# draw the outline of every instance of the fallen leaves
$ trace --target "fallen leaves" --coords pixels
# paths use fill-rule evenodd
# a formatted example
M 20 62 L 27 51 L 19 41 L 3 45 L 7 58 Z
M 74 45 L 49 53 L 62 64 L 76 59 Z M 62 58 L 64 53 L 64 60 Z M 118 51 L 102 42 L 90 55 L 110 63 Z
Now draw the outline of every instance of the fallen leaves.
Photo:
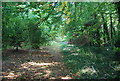
M 15 78 L 24 79 L 42 79 L 40 78 L 45 79 L 56 79 L 61 78 L 62 80 L 62 76 L 64 78 L 69 78 L 65 76 L 70 73 L 68 72 L 70 71 L 64 71 L 68 69 L 64 68 L 64 63 L 62 61 L 62 54 L 57 55 L 53 54 L 49 54 L 49 49 L 45 49 L 47 50 L 41 48 L 40 50 L 42 51 L 38 52 L 36 49 L 36 51 L 32 51 L 32 54 L 9 54 L 9 59 L 4 61 L 3 66 L 3 73 L 2 73 L 4 78 L 11 79 L 17 79 Z M 10 53 L 12 53 L 11 51 Z

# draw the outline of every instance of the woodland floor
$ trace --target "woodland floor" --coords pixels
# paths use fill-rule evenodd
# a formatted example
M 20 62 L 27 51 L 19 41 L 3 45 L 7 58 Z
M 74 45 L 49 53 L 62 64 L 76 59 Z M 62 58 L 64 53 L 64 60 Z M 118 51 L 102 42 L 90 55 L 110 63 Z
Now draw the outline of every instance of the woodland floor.
M 46 48 L 41 48 L 38 50 L 21 50 L 18 52 L 13 51 L 15 50 L 7 50 L 5 54 L 6 54 L 5 59 L 4 59 L 2 64 L 3 64 L 2 72 L 3 76 L 3 78 L 10 79 L 29 79 L 27 80 L 32 79 L 69 79 L 73 78 L 69 76 L 69 72 L 68 68 L 64 67 L 63 58 L 62 59 L 62 54 L 50 54 L 52 53 L 48 51 L 50 50 Z
M 18 79 L 16 80 L 24 79 L 28 80 L 33 79 L 114 79 L 117 77 L 119 77 L 120 72 L 117 72 L 115 68 L 117 68 L 120 62 L 114 61 L 114 52 L 109 48 L 101 47 L 103 48 L 95 47 L 79 47 L 67 45 L 63 44 L 65 45 L 61 45 L 57 44 L 50 47 L 42 47 L 39 49 L 25 49 L 19 50 L 17 53 L 15 50 L 11 49 L 4 51 L 3 53 L 2 72 L 2 77 L 5 79 Z

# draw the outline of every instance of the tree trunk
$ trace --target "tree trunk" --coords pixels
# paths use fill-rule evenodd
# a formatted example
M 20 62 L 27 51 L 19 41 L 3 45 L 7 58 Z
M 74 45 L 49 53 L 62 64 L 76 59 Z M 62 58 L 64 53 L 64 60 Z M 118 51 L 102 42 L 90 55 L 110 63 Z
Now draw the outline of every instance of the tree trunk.
M 103 25 L 104 37 L 104 43 L 109 43 L 109 38 L 110 40 L 109 36 L 108 27 L 107 26 L 107 22 L 106 22 L 103 14 L 101 14 L 103 21 L 104 22 Z M 107 37 L 107 41 L 106 39 Z
M 112 18 L 112 14 L 110 14 L 110 33 L 111 41 L 111 45 L 112 45 L 114 40 L 113 37 L 113 25 Z
M 120 33 L 119 28 L 118 26 L 117 32 L 118 30 L 118 36 L 117 41 L 116 41 L 114 46 L 117 48 L 118 48 L 118 49 L 115 54 L 116 58 L 116 60 L 120 62 L 120 39 L 119 35 Z M 120 25 L 120 1 L 115 3 L 117 12 L 118 14 L 118 25 L 119 27 Z M 120 71 L 118 71 L 118 74 L 120 74 Z
M 20 50 L 18 48 L 18 47 L 16 47 L 16 51 Z
M 118 15 L 118 21 L 120 24 L 120 0 L 119 2 L 115 2 L 116 8 Z

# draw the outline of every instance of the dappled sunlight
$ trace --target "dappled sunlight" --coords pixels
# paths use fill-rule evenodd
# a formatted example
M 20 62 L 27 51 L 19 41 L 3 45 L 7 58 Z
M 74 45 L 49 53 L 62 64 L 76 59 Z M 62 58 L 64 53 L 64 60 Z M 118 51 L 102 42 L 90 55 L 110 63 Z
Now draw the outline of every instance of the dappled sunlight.
M 48 78 L 51 72 L 52 74 L 52 71 L 48 70 L 44 70 L 45 73 L 47 73 L 43 76 L 46 78 Z
M 79 53 L 73 53 L 70 55 L 79 55 Z
M 69 44 L 66 46 L 72 46 L 72 47 L 76 45 L 72 44 Z
M 45 51 L 47 50 L 43 51 L 42 50 L 39 52 L 49 53 L 49 51 Z
M 98 47 L 99 48 L 93 47 L 71 47 L 71 49 L 66 51 L 63 49 L 67 49 L 65 48 L 69 49 L 69 47 L 64 46 L 62 50 L 63 50 L 64 56 L 64 60 L 67 67 L 69 67 L 73 77 L 81 79 L 88 78 L 90 78 L 95 79 L 99 77 L 100 78 L 104 78 L 102 77 L 107 78 L 116 77 L 117 75 L 118 74 L 114 71 L 118 71 L 119 67 L 114 68 L 116 67 L 114 66 L 118 63 L 112 63 L 113 61 L 112 62 L 113 54 L 115 54 L 111 51 L 107 51 L 107 53 L 105 50 Z
M 55 77 L 51 77 L 48 79 L 57 79 Z
M 61 50 L 65 51 L 76 52 L 78 52 L 81 50 L 78 48 L 70 47 L 66 47 Z
M 35 66 L 33 67 L 38 66 L 38 67 L 41 66 L 39 67 L 44 66 L 53 66 L 59 64 L 60 64 L 60 62 L 56 62 L 48 63 L 40 63 L 32 62 L 29 62 L 21 64 L 21 68 L 26 68 L 26 69 L 32 66 Z
M 70 48 L 64 48 L 63 51 L 70 51 L 72 49 Z
M 116 66 L 115 65 L 114 70 L 119 71 L 120 71 L 120 64 Z
M 78 52 L 81 50 L 79 49 L 75 50 Z
M 91 67 L 85 67 L 81 69 L 81 72 L 85 74 L 85 73 L 88 74 L 92 75 L 97 73 L 97 71 L 93 68 L 95 67 L 89 68 Z
M 30 54 L 26 54 L 26 55 L 19 54 L 16 56 L 15 54 L 9 57 L 10 58 L 12 58 L 8 60 L 10 61 L 5 61 L 4 66 L 5 67 L 6 65 L 6 69 L 5 68 L 4 71 L 5 73 L 2 73 L 4 77 L 4 78 L 11 79 L 21 78 L 25 79 L 29 78 L 38 79 L 42 78 L 45 79 L 55 79 L 60 78 L 62 77 L 67 79 L 68 78 L 70 77 L 65 77 L 65 76 L 70 73 L 66 73 L 69 71 L 64 71 L 65 69 L 63 65 L 62 58 L 63 57 L 62 54 L 58 53 L 58 50 L 55 49 L 59 49 L 59 50 L 61 49 L 56 47 L 58 46 L 53 47 L 52 52 L 55 54 L 53 54 L 48 51 L 52 51 L 49 49 L 51 46 L 49 47 L 42 47 L 39 49 L 38 50 L 34 49 L 30 49 Z M 7 69 L 7 70 L 10 69 L 9 71 L 5 71 Z M 53 52 L 56 51 L 56 54 Z M 10 65 L 13 64 L 15 65 Z M 9 66 L 11 67 L 8 67 Z
M 42 72 L 37 72 L 39 73 L 35 73 L 35 76 L 39 75 L 39 76 L 43 74 Z
M 68 76 L 62 77 L 60 78 L 62 79 L 73 79 L 71 77 L 67 75 Z
M 49 53 L 51 51 L 45 50 L 41 50 L 45 48 L 41 48 L 38 50 L 39 49 L 35 50 L 37 49 L 30 49 L 29 53 L 35 54 L 38 53 L 36 54 L 43 53 Z
M 90 79 L 95 79 L 99 78 L 99 79 L 103 78 L 104 79 L 119 78 L 120 70 L 120 66 L 117 65 L 120 63 L 120 38 L 119 34 L 120 26 L 119 28 L 120 22 L 120 8 L 119 4 L 120 2 L 116 3 L 106 3 L 108 2 L 102 3 L 81 3 L 70 2 L 66 0 L 68 2 L 56 2 L 59 0 L 52 0 L 48 2 L 40 2 L 41 0 L 33 0 L 36 1 L 40 1 L 37 3 L 31 2 L 28 0 L 18 0 L 21 1 L 26 1 L 25 3 L 21 2 L 22 3 L 2 3 L 2 31 L 3 40 L 2 41 L 2 56 L 3 54 L 2 70 L 3 78 L 11 79 L 15 79 L 19 80 L 24 79 L 29 81 L 30 79 L 34 80 L 35 79 Z
M 14 72 L 10 72 L 8 73 L 2 73 L 4 74 L 3 77 L 3 78 L 14 79 L 15 79 L 21 75 L 15 74 Z

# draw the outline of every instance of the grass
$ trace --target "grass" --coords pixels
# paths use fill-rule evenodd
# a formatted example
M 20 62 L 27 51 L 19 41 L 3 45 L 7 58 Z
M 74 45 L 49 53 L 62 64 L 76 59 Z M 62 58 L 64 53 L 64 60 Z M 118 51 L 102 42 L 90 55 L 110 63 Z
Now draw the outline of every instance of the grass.
M 118 77 L 118 75 L 114 68 L 118 65 L 118 62 L 114 61 L 114 50 L 113 52 L 111 48 L 107 48 L 101 47 L 103 48 L 97 47 L 88 47 L 82 46 L 84 47 L 69 46 L 65 45 L 61 47 L 63 48 L 61 48 L 64 55 L 64 58 L 65 66 L 69 67 L 70 70 L 72 75 L 77 75 L 73 78 L 82 79 L 113 79 Z

